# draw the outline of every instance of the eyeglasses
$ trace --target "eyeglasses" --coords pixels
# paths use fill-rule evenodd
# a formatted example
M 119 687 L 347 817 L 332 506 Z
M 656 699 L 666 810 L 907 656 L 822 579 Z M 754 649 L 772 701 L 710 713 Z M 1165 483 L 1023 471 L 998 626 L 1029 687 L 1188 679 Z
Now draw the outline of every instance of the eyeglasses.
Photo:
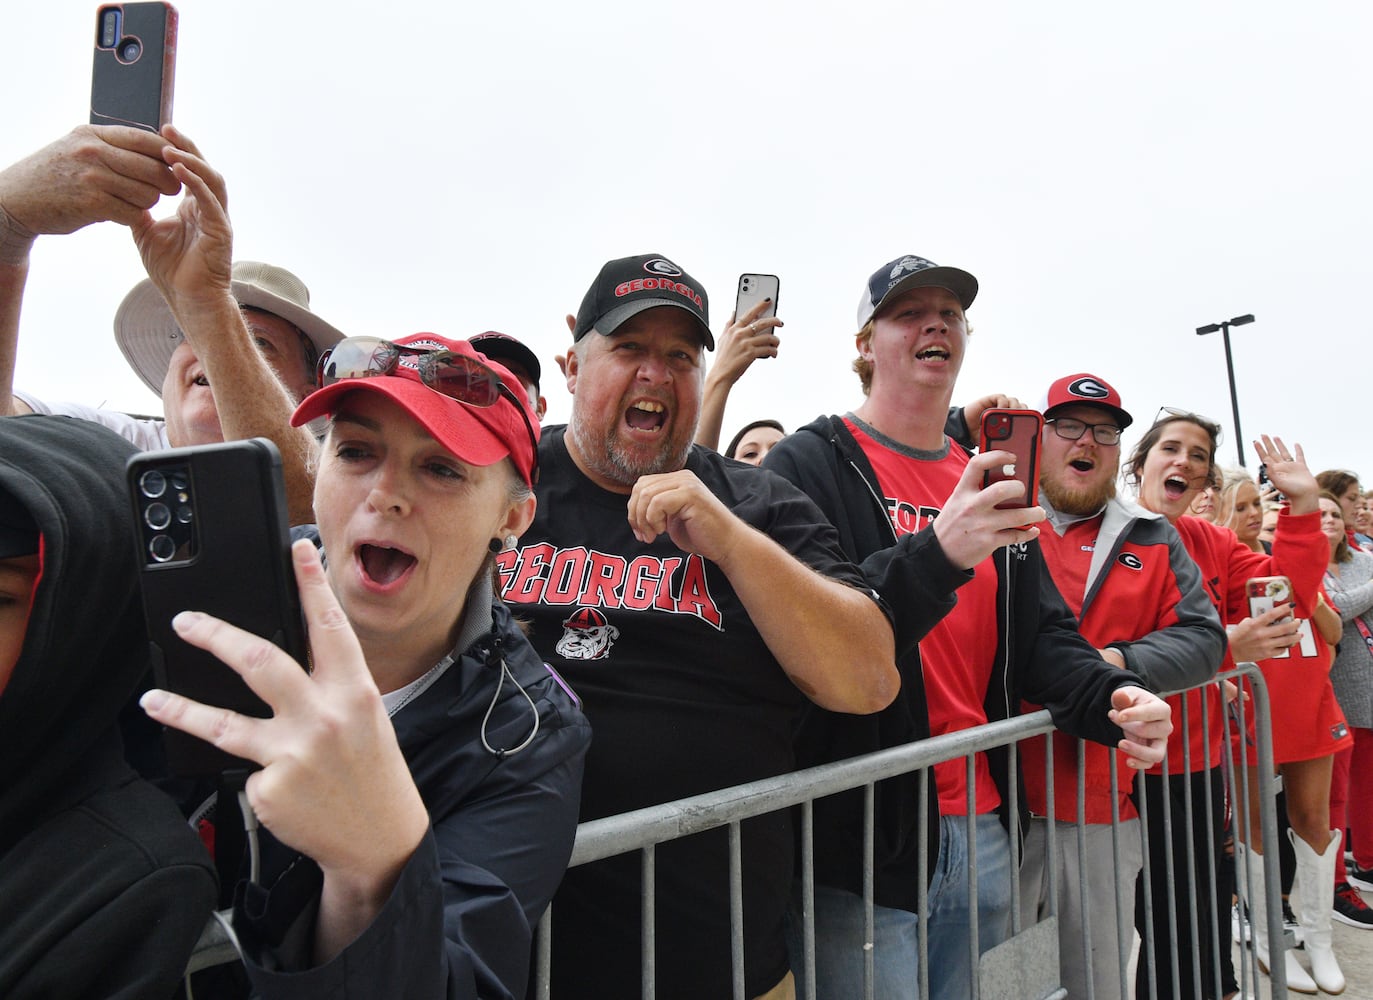
M 1116 425 L 1107 423 L 1091 424 L 1072 418 L 1049 418 L 1043 422 L 1052 427 L 1058 437 L 1071 441 L 1078 441 L 1086 431 L 1090 430 L 1096 443 L 1105 446 L 1118 445 L 1122 434 L 1122 429 Z
M 390 376 L 397 370 L 402 356 L 414 356 L 421 382 L 430 389 L 466 405 L 482 408 L 492 407 L 503 397 L 512 404 L 524 423 L 531 447 L 531 484 L 538 480 L 538 439 L 524 405 L 494 370 L 474 358 L 441 349 L 437 350 L 400 345 L 376 337 L 350 337 L 341 341 L 320 357 L 316 372 L 316 383 L 321 388 L 343 380 Z

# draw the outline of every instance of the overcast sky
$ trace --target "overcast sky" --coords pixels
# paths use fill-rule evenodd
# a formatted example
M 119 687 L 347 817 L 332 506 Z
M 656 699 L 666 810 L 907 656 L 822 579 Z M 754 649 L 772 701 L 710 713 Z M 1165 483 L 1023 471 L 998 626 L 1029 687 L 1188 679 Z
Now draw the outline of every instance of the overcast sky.
M 970 269 L 981 281 L 959 398 L 1002 390 L 1034 402 L 1055 377 L 1085 369 L 1113 381 L 1142 425 L 1164 404 L 1200 410 L 1226 426 L 1221 461 L 1236 461 L 1222 338 L 1196 336 L 1196 326 L 1251 312 L 1258 322 L 1232 333 L 1243 430 L 1302 441 L 1313 469 L 1347 465 L 1373 481 L 1369 442 L 1370 211 L 1373 5 L 1353 3 L 923 3 L 658 3 L 286 2 L 182 0 L 175 119 L 227 178 L 239 256 L 291 268 L 310 286 L 316 311 L 345 332 L 395 336 L 426 329 L 457 337 L 495 328 L 522 338 L 544 359 L 551 420 L 565 420 L 570 402 L 551 359 L 569 340 L 563 321 L 606 258 L 662 252 L 706 284 L 716 331 L 727 321 L 739 272 L 779 274 L 783 354 L 750 370 L 726 412 L 724 438 L 749 419 L 774 416 L 791 429 L 818 414 L 852 409 L 861 395 L 850 369 L 855 304 L 869 273 L 905 252 Z M 155 413 L 160 405 L 127 368 L 110 333 L 115 306 L 143 273 L 127 231 L 107 225 L 38 241 L 24 307 L 17 384 L 39 394 Z M 96 2 L 6 3 L 0 81 L 10 128 L 0 158 L 8 164 L 87 119 Z

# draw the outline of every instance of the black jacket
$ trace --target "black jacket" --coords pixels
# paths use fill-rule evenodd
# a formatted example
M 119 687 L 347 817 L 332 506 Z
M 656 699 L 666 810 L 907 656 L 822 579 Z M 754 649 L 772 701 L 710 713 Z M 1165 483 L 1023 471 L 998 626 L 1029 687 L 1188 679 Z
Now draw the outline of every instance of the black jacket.
M 930 736 L 918 641 L 954 605 L 954 590 L 973 576 L 950 565 L 931 528 L 897 537 L 871 465 L 839 416 L 821 417 L 777 443 L 763 465 L 793 482 L 813 499 L 838 530 L 846 553 L 861 567 L 894 612 L 901 691 L 893 705 L 874 715 L 861 717 L 831 713 L 810 705 L 798 733 L 798 763 L 808 766 L 893 746 Z M 1112 667 L 1077 633 L 1076 622 L 1050 579 L 1037 543 L 1029 541 L 997 552 L 997 654 L 984 705 L 989 722 L 1014 716 L 1022 699 L 1046 706 L 1059 728 L 1081 737 L 1114 745 L 1123 735 L 1108 719 L 1111 692 L 1124 685 L 1148 686 L 1133 673 Z M 874 899 L 881 906 L 917 910 L 918 772 L 887 779 L 876 787 Z M 861 789 L 815 803 L 816 878 L 820 883 L 861 893 L 862 826 Z M 1008 807 L 1009 754 L 1004 749 L 988 752 L 990 768 L 1001 792 L 1003 814 Z M 932 775 L 928 783 L 929 844 L 938 846 L 938 804 Z
M 243 943 L 255 996 L 296 1000 L 303 998 L 503 998 L 524 996 L 534 929 L 559 883 L 571 853 L 578 815 L 583 760 L 592 733 L 570 688 L 542 662 L 484 578 L 471 592 L 452 664 L 426 689 L 392 716 L 397 738 L 430 816 L 430 829 L 407 863 L 381 912 L 361 935 L 324 966 L 310 967 L 313 917 L 322 881 L 315 863 L 278 843 L 263 829 L 263 875 L 260 886 L 241 885 L 233 921 Z M 538 729 L 529 745 L 514 751 L 532 731 L 537 712 Z
M 148 643 L 137 592 L 136 541 L 122 470 L 133 447 L 103 426 L 65 416 L 0 417 L 0 491 L 20 501 L 36 522 L 42 537 L 41 568 L 20 658 L 0 698 L 0 995 L 10 1000 L 28 997 L 168 997 L 176 989 L 190 952 L 213 907 L 217 889 L 211 859 L 170 799 L 141 779 L 124 762 L 116 718 L 148 665 Z

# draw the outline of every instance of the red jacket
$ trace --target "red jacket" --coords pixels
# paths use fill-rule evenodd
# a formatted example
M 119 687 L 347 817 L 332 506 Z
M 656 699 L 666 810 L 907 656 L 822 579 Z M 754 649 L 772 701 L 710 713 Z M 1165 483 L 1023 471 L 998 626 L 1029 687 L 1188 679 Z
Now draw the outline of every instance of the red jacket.
M 1064 594 L 1071 606 L 1081 605 L 1079 632 L 1097 648 L 1115 647 L 1125 658 L 1128 666 L 1158 692 L 1199 684 L 1214 674 L 1225 652 L 1224 631 L 1198 571 L 1177 531 L 1163 518 L 1127 501 L 1112 499 L 1097 520 L 1099 525 L 1084 594 Z M 1086 823 L 1111 822 L 1110 759 L 1119 754 L 1117 799 L 1122 820 L 1136 816 L 1129 798 L 1132 772 L 1125 768 L 1123 753 L 1090 742 L 1085 744 L 1083 798 Z M 1056 731 L 1053 737 L 1055 818 L 1070 821 L 1077 819 L 1078 740 Z M 1039 816 L 1048 814 L 1043 737 L 1022 744 L 1025 792 L 1030 810 Z M 1039 540 L 1047 554 L 1056 545 L 1068 544 L 1052 527 L 1063 518 L 1041 497 L 1050 521 Z

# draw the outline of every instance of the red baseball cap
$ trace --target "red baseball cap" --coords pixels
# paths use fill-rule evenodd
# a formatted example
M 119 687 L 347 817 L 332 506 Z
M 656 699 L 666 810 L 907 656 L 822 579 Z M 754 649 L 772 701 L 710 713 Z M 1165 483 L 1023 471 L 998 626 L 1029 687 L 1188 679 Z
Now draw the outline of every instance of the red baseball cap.
M 318 417 L 333 415 L 343 396 L 356 391 L 376 392 L 394 401 L 449 451 L 463 461 L 476 466 L 489 466 L 508 456 L 526 483 L 532 485 L 539 426 L 536 416 L 527 409 L 527 397 L 515 375 L 497 362 L 491 361 L 464 340 L 451 340 L 432 333 L 418 333 L 393 341 L 394 345 L 426 351 L 445 351 L 475 359 L 490 368 L 510 390 L 511 397 L 501 394 L 493 405 L 481 406 L 465 403 L 425 384 L 421 379 L 416 356 L 402 353 L 393 371 L 383 375 L 340 379 L 307 395 L 292 415 L 291 424 L 299 427 Z M 525 408 L 526 420 L 516 410 L 517 405 Z
M 1047 418 L 1058 408 L 1071 405 L 1091 405 L 1107 411 L 1115 418 L 1122 430 L 1129 427 L 1133 421 L 1131 415 L 1122 408 L 1120 394 L 1103 379 L 1088 373 L 1078 373 L 1060 378 L 1051 385 L 1040 408 L 1041 413 Z

